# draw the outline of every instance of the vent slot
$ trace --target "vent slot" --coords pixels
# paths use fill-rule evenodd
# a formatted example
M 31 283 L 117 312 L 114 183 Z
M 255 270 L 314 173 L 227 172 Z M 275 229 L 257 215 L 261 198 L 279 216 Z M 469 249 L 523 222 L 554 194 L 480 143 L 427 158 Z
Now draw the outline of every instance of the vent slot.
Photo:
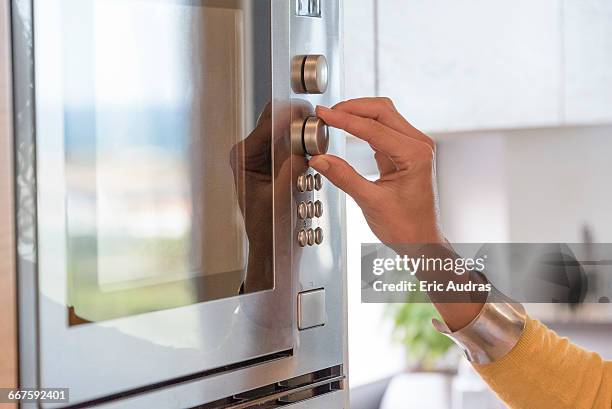
M 308 374 L 293 378 L 255 389 L 213 402 L 195 407 L 190 409 L 248 409 L 252 408 L 263 409 L 270 409 L 284 406 L 339 390 L 344 389 L 344 376 L 342 373 L 342 365 L 338 365 Z
M 129 397 L 178 384 L 183 382 L 195 380 L 238 370 L 289 357 L 293 356 L 293 350 L 287 350 L 230 365 L 213 369 L 155 384 L 144 387 L 131 390 L 101 398 L 63 407 L 65 409 L 75 409 L 86 408 L 115 400 Z

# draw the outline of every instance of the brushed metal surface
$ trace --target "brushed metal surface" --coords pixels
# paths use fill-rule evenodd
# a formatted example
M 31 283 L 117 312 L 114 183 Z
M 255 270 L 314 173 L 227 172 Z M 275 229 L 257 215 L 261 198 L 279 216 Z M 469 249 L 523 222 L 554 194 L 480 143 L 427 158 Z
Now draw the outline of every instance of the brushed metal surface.
M 38 361 L 39 357 L 38 342 L 38 289 L 36 263 L 36 173 L 35 162 L 33 69 L 32 0 L 12 0 L 11 5 L 11 13 L 13 77 L 13 134 L 15 149 L 15 173 L 14 177 L 15 195 L 17 256 L 18 287 L 19 375 L 19 387 L 24 388 L 38 388 Z M 27 409 L 36 407 L 35 403 L 23 403 L 20 408 Z
M 295 220 L 295 229 L 319 227 L 328 232 L 328 236 L 321 245 L 302 248 L 297 270 L 298 276 L 298 292 L 321 288 L 325 288 L 326 294 L 327 324 L 323 326 L 304 331 L 300 335 L 299 357 L 321 358 L 323 354 L 326 360 L 335 360 L 339 363 L 344 363 L 344 370 L 347 371 L 346 350 L 346 256 L 345 217 L 345 195 L 330 183 L 323 182 L 321 190 L 302 193 L 294 189 L 294 207 L 301 201 L 320 200 L 327 206 L 324 217 L 307 221 Z M 299 107 L 306 106 L 314 107 L 318 105 L 331 106 L 339 102 L 343 98 L 342 70 L 342 38 L 341 1 L 321 1 L 321 18 L 307 18 L 295 16 L 291 17 L 291 52 L 292 56 L 305 55 L 326 55 L 329 68 L 329 84 L 325 94 L 300 94 L 293 91 L 292 102 L 297 108 L 292 110 L 292 123 L 302 120 L 308 115 Z M 342 157 L 345 153 L 345 141 L 343 133 L 335 129 L 329 129 L 329 146 L 328 153 Z M 306 159 L 300 155 L 294 154 L 295 163 L 302 163 L 301 167 L 295 167 L 294 179 L 308 169 Z
M 0 386 L 5 387 L 14 387 L 18 386 L 17 373 L 17 333 L 16 266 L 15 258 L 16 252 L 15 228 L 13 155 L 12 96 L 10 14 L 9 1 L 0 3 L 0 299 L 2 303 L 0 310 L 0 322 L 2 326 L 0 333 Z M 17 407 L 17 404 L 6 404 L 7 407 Z
M 287 406 L 288 408 L 295 409 L 335 409 L 348 408 L 348 406 L 345 406 L 344 397 L 344 391 L 336 391 L 316 398 L 310 399 Z

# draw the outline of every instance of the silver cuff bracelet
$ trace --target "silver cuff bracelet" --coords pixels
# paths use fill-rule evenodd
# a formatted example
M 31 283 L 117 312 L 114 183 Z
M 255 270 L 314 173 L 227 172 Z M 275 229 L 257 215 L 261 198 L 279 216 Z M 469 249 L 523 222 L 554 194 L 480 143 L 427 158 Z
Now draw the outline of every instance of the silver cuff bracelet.
M 450 331 L 447 324 L 433 318 L 432 323 L 436 329 L 450 338 L 461 348 L 470 362 L 477 364 L 486 364 L 491 363 L 503 357 L 511 351 L 518 342 L 526 326 L 527 316 L 524 308 L 521 304 L 507 298 L 493 287 L 480 313 L 465 327 L 454 332 Z M 491 300 L 500 300 L 503 302 L 488 302 Z

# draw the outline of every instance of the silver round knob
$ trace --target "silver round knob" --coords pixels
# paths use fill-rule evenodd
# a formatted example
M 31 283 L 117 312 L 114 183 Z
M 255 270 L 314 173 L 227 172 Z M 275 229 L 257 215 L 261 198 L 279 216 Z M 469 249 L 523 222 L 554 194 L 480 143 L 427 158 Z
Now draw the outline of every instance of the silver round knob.
M 322 94 L 326 92 L 328 86 L 329 70 L 327 60 L 324 55 L 298 55 L 292 59 L 291 76 L 292 88 L 296 93 L 307 94 Z
M 317 200 L 314 204 L 314 216 L 318 218 L 322 217 L 323 213 L 323 205 L 321 201 Z
M 322 189 L 322 177 L 321 175 L 317 173 L 314 177 L 314 189 L 318 191 Z
M 298 217 L 301 219 L 306 219 L 308 215 L 308 213 L 307 204 L 304 202 L 300 202 L 297 209 L 298 215 Z
M 315 242 L 318 246 L 319 245 L 323 242 L 324 238 L 323 230 L 319 227 L 317 228 L 316 228 L 314 232 L 315 238 Z
M 328 84 L 328 64 L 325 55 L 307 55 L 304 61 L 302 76 L 306 92 L 313 94 L 322 94 L 326 92 Z
M 315 214 L 315 209 L 314 205 L 312 201 L 309 201 L 306 205 L 306 213 L 308 218 L 313 218 Z
M 320 119 L 316 117 L 308 117 L 304 123 L 303 132 L 303 143 L 306 153 L 313 155 L 311 156 L 324 154 L 327 152 L 329 145 L 329 131 L 327 125 Z
M 307 245 L 308 241 L 308 236 L 306 231 L 304 230 L 300 230 L 297 237 L 299 246 L 301 247 L 305 247 Z
M 297 179 L 297 183 L 296 183 L 298 191 L 303 192 L 305 192 L 307 188 L 307 179 L 306 175 L 300 175 Z
M 316 238 L 315 237 L 315 233 L 313 229 L 309 229 L 306 231 L 307 243 L 309 246 L 313 246 L 315 243 Z
M 306 177 L 306 190 L 308 191 L 312 191 L 314 188 L 314 180 L 312 175 L 310 174 L 309 173 Z

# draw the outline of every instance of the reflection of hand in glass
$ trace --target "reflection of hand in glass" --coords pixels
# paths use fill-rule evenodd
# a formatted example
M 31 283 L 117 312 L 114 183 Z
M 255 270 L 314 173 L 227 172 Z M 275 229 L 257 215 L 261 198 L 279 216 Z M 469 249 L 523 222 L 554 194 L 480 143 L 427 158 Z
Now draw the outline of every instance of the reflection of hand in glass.
M 254 130 L 243 140 L 232 148 L 230 158 L 240 208 L 244 218 L 245 227 L 249 242 L 249 254 L 247 274 L 244 284 L 244 292 L 254 292 L 272 288 L 274 284 L 273 261 L 274 226 L 273 219 L 273 192 L 274 178 L 281 182 L 290 178 L 290 170 L 288 166 L 277 167 L 277 174 L 273 171 L 272 108 L 270 102 L 265 108 L 260 117 Z

